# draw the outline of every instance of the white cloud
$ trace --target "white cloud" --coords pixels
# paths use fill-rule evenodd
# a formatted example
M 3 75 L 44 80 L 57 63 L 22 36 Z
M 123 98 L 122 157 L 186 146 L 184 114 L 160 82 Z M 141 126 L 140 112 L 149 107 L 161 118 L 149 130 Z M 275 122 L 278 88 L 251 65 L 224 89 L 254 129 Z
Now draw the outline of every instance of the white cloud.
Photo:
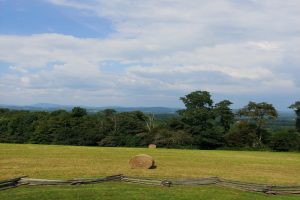
M 280 45 L 275 43 L 267 42 L 249 42 L 249 46 L 251 47 L 251 46 L 264 50 L 268 50 L 266 51 L 270 50 L 270 51 L 274 50 L 278 50 L 280 49 Z
M 16 36 L 4 35 L 0 36 L 0 60 L 11 64 L 11 72 L 0 75 L 0 92 L 6 93 L 5 101 L 10 101 L 11 97 L 19 93 L 24 100 L 46 101 L 47 97 L 53 100 L 62 101 L 71 100 L 67 97 L 74 96 L 73 101 L 91 104 L 127 104 L 136 103 L 143 106 L 152 101 L 161 105 L 169 105 L 168 101 L 176 96 L 172 101 L 173 105 L 177 104 L 178 95 L 182 95 L 193 90 L 202 89 L 229 95 L 234 93 L 241 94 L 249 93 L 256 95 L 264 93 L 272 96 L 276 92 L 296 94 L 299 90 L 299 81 L 296 74 L 299 70 L 300 62 L 299 58 L 300 32 L 300 2 L 296 0 L 281 1 L 273 0 L 234 1 L 230 0 L 210 1 L 152 0 L 154 1 L 104 0 L 81 1 L 77 0 L 44 0 L 55 5 L 71 7 L 81 12 L 89 13 L 112 21 L 115 31 L 106 38 L 81 38 L 58 34 L 40 34 L 28 36 Z M 108 72 L 103 69 L 103 64 L 112 60 L 117 65 L 113 71 Z

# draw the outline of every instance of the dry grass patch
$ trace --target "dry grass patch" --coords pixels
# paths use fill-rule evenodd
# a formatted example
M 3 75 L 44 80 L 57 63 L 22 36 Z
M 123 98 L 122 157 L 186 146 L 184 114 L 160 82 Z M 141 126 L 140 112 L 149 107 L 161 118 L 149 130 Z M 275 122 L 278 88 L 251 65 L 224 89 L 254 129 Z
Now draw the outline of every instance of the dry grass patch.
M 36 178 L 69 178 L 105 176 L 122 173 L 129 176 L 187 178 L 218 176 L 223 178 L 253 182 L 259 182 L 275 184 L 300 184 L 300 153 L 255 152 L 239 151 L 214 151 L 192 150 L 159 149 L 137 148 L 114 148 L 92 147 L 63 146 L 49 145 L 36 145 L 28 144 L 24 145 L 16 144 L 0 144 L 0 179 L 9 178 L 22 175 L 26 175 Z M 148 154 L 154 158 L 157 168 L 152 170 L 142 169 L 136 170 L 132 170 L 128 163 L 131 157 L 137 154 Z

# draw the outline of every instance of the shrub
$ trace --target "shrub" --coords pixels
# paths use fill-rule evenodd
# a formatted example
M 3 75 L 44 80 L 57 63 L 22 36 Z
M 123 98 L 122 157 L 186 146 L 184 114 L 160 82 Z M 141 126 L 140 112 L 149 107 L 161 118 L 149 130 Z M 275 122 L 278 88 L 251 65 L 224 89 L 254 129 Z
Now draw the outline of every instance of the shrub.
M 245 122 L 239 122 L 232 126 L 229 131 L 225 136 L 225 140 L 228 147 L 241 148 L 239 147 L 253 148 L 255 139 L 256 141 L 256 126 L 252 124 L 249 124 Z
M 300 146 L 300 134 L 298 133 L 294 130 L 280 130 L 275 132 L 274 132 L 271 138 L 270 145 L 269 145 L 273 150 L 278 151 L 292 151 L 299 150 Z

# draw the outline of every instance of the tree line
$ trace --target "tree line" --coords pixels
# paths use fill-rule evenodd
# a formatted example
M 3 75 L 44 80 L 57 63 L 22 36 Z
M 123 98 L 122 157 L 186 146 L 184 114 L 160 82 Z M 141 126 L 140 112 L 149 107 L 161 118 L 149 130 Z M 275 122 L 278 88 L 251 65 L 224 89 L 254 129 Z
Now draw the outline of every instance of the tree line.
M 154 114 L 146 114 L 139 111 L 118 113 L 112 109 L 107 109 L 93 114 L 87 113 L 86 109 L 79 107 L 74 107 L 70 113 L 64 110 L 59 110 L 51 112 L 39 111 L 22 111 L 5 109 L 5 108 L 0 109 L 0 142 L 7 143 L 25 143 L 48 144 L 80 145 L 95 146 L 124 146 L 133 147 L 146 146 L 154 142 L 158 147 L 177 148 L 216 149 L 266 149 L 278 151 L 296 151 L 300 150 L 300 101 L 297 101 L 289 107 L 296 112 L 295 128 L 292 129 L 280 128 L 276 130 L 270 130 L 266 126 L 271 120 L 275 120 L 279 115 L 273 105 L 265 102 L 258 103 L 254 102 L 250 102 L 242 108 L 235 112 L 229 107 L 233 104 L 228 100 L 224 100 L 218 103 L 214 103 L 209 92 L 205 91 L 195 91 L 179 99 L 185 104 L 185 109 L 179 110 L 176 116 L 164 121 L 164 123 L 158 123 Z

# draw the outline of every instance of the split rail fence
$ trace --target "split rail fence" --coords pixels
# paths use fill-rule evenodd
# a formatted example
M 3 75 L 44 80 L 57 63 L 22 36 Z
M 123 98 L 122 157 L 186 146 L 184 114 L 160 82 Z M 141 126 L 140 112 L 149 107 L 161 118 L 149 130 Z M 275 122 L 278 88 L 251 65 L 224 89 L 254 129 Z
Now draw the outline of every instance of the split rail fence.
M 266 194 L 278 194 L 282 195 L 295 194 L 300 194 L 300 185 L 296 186 L 280 186 L 263 184 L 251 183 L 229 180 L 216 177 L 193 179 L 168 179 L 142 178 L 130 177 L 119 174 L 117 175 L 109 176 L 101 178 L 85 178 L 65 180 L 58 180 L 38 179 L 28 178 L 24 176 L 11 179 L 5 180 L 0 181 L 0 190 L 3 190 L 20 186 L 25 185 L 33 186 L 36 185 L 72 185 L 93 184 L 111 181 L 118 181 L 144 185 L 163 186 L 169 187 L 179 185 L 201 186 L 208 185 L 215 185 L 224 187 L 237 189 L 245 191 L 265 193 Z

